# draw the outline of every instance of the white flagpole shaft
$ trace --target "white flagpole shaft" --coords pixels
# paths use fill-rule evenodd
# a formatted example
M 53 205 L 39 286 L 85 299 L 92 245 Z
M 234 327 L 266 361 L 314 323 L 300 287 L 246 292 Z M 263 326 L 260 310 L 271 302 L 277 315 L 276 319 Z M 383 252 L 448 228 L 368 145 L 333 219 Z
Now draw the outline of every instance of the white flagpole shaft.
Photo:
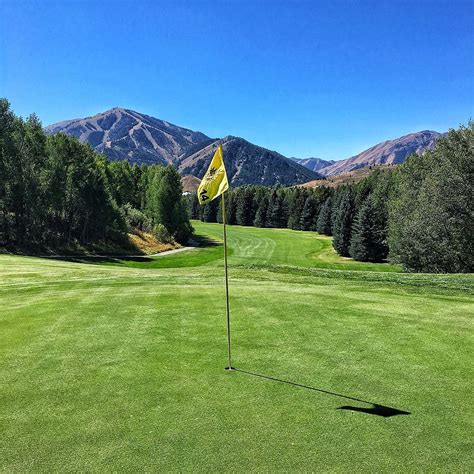
M 226 303 L 227 332 L 228 361 L 228 367 L 225 368 L 228 370 L 233 370 L 231 359 L 231 335 L 230 320 L 229 299 L 228 276 L 227 250 L 226 222 L 226 213 L 225 206 L 224 193 L 222 193 L 222 215 L 223 225 L 224 247 L 224 255 L 225 277 Z

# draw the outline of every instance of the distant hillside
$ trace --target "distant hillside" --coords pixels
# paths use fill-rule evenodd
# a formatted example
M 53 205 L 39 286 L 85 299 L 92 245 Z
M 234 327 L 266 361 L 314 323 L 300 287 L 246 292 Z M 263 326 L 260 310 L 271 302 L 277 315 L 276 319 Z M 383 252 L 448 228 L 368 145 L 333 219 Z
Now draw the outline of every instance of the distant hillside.
M 278 153 L 253 144 L 241 138 L 229 136 L 222 139 L 213 139 L 200 132 L 190 130 L 150 116 L 129 109 L 114 108 L 88 118 L 69 120 L 45 127 L 46 133 L 51 134 L 59 132 L 74 136 L 83 142 L 87 142 L 99 153 L 103 153 L 112 160 L 127 160 L 132 163 L 159 164 L 174 164 L 182 175 L 190 174 L 198 178 L 202 177 L 218 144 L 223 143 L 228 174 L 232 184 L 293 185 L 315 180 L 322 176 L 333 176 L 350 172 L 357 169 L 382 164 L 400 164 L 412 153 L 421 154 L 428 149 L 433 148 L 435 142 L 442 134 L 432 131 L 425 131 L 414 133 L 378 144 L 355 156 L 341 161 L 327 161 L 320 158 L 287 158 Z
M 385 171 L 393 169 L 393 165 L 374 165 L 349 172 L 331 176 L 325 179 L 313 180 L 298 186 L 309 188 L 326 187 L 335 188 L 347 184 L 356 183 L 367 177 L 376 170 Z
M 280 154 L 252 144 L 240 138 L 228 137 L 221 140 L 212 139 L 205 135 L 129 109 L 115 108 L 88 118 L 70 120 L 47 126 L 44 131 L 49 134 L 60 132 L 74 136 L 83 142 L 87 142 L 99 153 L 103 153 L 112 160 L 127 160 L 132 163 L 161 164 L 175 164 L 182 175 L 190 175 L 202 177 L 209 164 L 211 157 L 219 143 L 223 143 L 228 174 L 232 184 L 260 184 L 271 185 L 280 184 L 291 185 L 318 178 L 320 176 Z M 196 181 L 188 177 L 184 182 L 185 186 L 196 187 Z
M 229 179 L 233 185 L 253 184 L 268 185 L 282 184 L 289 185 L 300 183 L 319 178 L 318 174 L 306 168 L 276 152 L 258 146 L 238 137 L 229 136 L 215 141 L 201 149 L 192 153 L 186 153 L 179 159 L 178 168 L 181 175 L 190 174 L 202 178 L 207 169 L 213 155 L 218 146 L 222 144 L 224 151 L 224 158 Z
M 332 160 L 327 161 L 320 158 L 313 157 L 309 158 L 299 158 L 291 157 L 290 159 L 307 168 L 313 171 L 317 171 L 336 162 Z
M 173 163 L 183 153 L 197 144 L 209 142 L 210 138 L 200 132 L 196 132 L 132 110 L 120 108 L 114 108 L 87 118 L 66 121 L 47 126 L 44 131 L 49 134 L 60 132 L 74 136 L 83 142 L 88 142 L 97 152 L 105 154 L 112 160 L 119 160 L 124 159 L 134 163 L 160 164 Z
M 326 176 L 331 176 L 349 172 L 357 169 L 380 164 L 398 164 L 403 163 L 408 156 L 414 153 L 423 154 L 425 151 L 433 148 L 436 141 L 443 134 L 433 131 L 423 131 L 412 133 L 393 140 L 389 140 L 376 145 L 357 155 L 344 160 L 338 161 L 326 167 L 322 168 L 319 172 Z
M 193 192 L 197 191 L 201 181 L 200 179 L 192 175 L 186 175 L 181 177 L 181 183 L 183 188 L 183 192 Z

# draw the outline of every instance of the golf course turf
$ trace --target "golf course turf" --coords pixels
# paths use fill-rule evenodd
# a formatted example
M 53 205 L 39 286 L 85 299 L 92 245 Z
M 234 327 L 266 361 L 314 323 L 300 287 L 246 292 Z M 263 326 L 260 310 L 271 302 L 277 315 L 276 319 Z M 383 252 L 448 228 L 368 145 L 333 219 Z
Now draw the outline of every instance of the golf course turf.
M 93 259 L 86 263 L 45 258 L 0 255 L 0 421 L 1 425 L 0 470 L 5 472 L 44 471 L 382 471 L 386 472 L 441 471 L 472 471 L 473 433 L 473 275 L 403 274 L 397 265 L 360 263 L 336 256 L 329 239 L 310 232 L 228 226 L 230 290 L 234 372 L 226 371 L 225 305 L 223 279 L 222 225 L 193 222 L 202 247 L 168 256 L 129 260 Z

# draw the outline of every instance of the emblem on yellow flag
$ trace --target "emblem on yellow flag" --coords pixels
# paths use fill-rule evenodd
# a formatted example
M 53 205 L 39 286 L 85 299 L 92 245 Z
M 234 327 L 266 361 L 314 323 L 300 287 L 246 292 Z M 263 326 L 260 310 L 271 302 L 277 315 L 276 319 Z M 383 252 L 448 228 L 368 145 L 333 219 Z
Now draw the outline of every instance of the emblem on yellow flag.
M 219 196 L 229 188 L 225 166 L 224 165 L 222 144 L 220 145 L 216 151 L 205 175 L 202 180 L 198 189 L 198 195 L 199 203 L 203 204 L 214 199 Z

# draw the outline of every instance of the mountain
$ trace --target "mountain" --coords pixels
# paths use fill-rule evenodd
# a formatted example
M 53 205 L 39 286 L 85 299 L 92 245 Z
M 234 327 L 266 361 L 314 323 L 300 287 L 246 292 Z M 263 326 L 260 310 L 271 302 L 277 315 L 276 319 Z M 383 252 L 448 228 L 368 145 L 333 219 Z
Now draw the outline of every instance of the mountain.
M 51 134 L 59 132 L 74 136 L 83 142 L 87 142 L 99 153 L 103 153 L 112 160 L 120 160 L 125 159 L 133 163 L 160 164 L 174 164 L 182 175 L 190 174 L 201 179 L 218 144 L 222 144 L 229 178 L 233 185 L 252 184 L 273 185 L 277 184 L 288 185 L 299 184 L 318 179 L 322 176 L 332 176 L 350 172 L 357 169 L 380 164 L 400 164 L 412 153 L 421 154 L 434 146 L 435 142 L 442 134 L 432 131 L 421 131 L 381 143 L 353 157 L 336 162 L 323 160 L 319 158 L 289 159 L 278 153 L 258 146 L 238 137 L 228 136 L 222 139 L 213 139 L 198 131 L 193 131 L 129 109 L 114 108 L 88 118 L 69 120 L 45 127 L 46 133 Z
M 262 184 L 269 185 L 280 184 L 291 185 L 316 179 L 321 176 L 311 171 L 278 153 L 252 144 L 240 138 L 228 137 L 221 140 L 211 138 L 200 132 L 196 132 L 129 109 L 115 108 L 83 119 L 68 120 L 45 127 L 46 133 L 51 134 L 60 132 L 77 137 L 80 141 L 89 143 L 98 153 L 103 153 L 112 160 L 127 160 L 133 163 L 160 164 L 175 164 L 182 175 L 193 175 L 201 178 L 206 171 L 213 153 L 219 144 L 223 144 L 228 174 L 232 184 Z M 196 185 L 189 177 L 185 185 Z
M 443 134 L 433 131 L 427 130 L 409 134 L 393 140 L 389 140 L 378 144 L 357 155 L 347 159 L 336 162 L 319 170 L 320 173 L 325 176 L 331 176 L 349 172 L 353 170 L 370 166 L 382 164 L 399 164 L 405 161 L 406 158 L 413 153 L 422 154 L 426 151 L 433 148 L 435 143 Z
M 114 108 L 105 112 L 82 119 L 69 120 L 51 125 L 45 128 L 46 133 L 50 134 L 60 132 L 74 136 L 83 142 L 87 142 L 99 153 L 103 153 L 112 160 L 118 160 L 125 159 L 133 163 L 161 164 L 174 163 L 178 156 L 195 145 L 213 141 L 201 132 L 196 132 L 132 110 L 121 108 Z
M 276 152 L 255 145 L 239 137 L 228 136 L 222 139 L 216 140 L 195 151 L 189 152 L 181 156 L 178 162 L 178 171 L 183 175 L 189 174 L 202 178 L 206 171 L 213 155 L 219 145 L 223 145 L 224 159 L 229 180 L 234 185 L 252 184 L 269 185 L 281 184 L 288 185 L 306 182 L 310 180 L 318 179 L 320 175 L 308 169 Z
M 323 187 L 337 188 L 337 187 L 348 184 L 357 183 L 364 179 L 377 170 L 380 172 L 385 172 L 393 168 L 393 165 L 371 165 L 371 166 L 354 170 L 350 172 L 340 174 L 331 176 L 324 179 L 314 180 L 298 185 L 300 187 L 310 188 Z
M 183 190 L 183 192 L 196 192 L 200 184 L 201 180 L 198 178 L 192 175 L 185 175 L 181 177 L 181 182 Z
M 291 159 L 301 165 L 313 171 L 317 171 L 334 163 L 336 162 L 332 160 L 329 161 L 314 157 L 308 158 L 298 158 L 292 157 L 289 159 Z

